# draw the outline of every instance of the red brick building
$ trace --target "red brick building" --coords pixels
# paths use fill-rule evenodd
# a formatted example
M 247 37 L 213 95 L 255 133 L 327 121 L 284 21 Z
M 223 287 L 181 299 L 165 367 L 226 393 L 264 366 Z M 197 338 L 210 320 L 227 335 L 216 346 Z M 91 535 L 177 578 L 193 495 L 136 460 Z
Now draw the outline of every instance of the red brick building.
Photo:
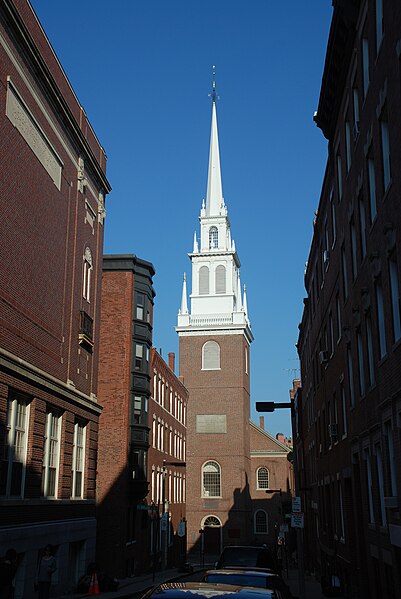
M 296 392 L 297 424 L 297 455 L 301 470 L 302 499 L 306 515 L 305 532 L 305 554 L 309 567 L 321 575 L 323 584 L 330 574 L 338 573 L 345 597 L 390 597 L 399 595 L 401 564 L 401 529 L 400 508 L 401 482 L 401 315 L 400 311 L 401 171 L 398 166 L 401 161 L 401 4 L 395 0 L 355 0 L 347 3 L 335 1 L 318 108 L 315 119 L 328 141 L 328 158 L 305 277 L 307 291 L 298 344 L 303 387 Z
M 175 373 L 175 353 L 168 353 L 168 365 L 156 350 L 152 347 L 150 360 L 151 384 L 151 395 L 149 407 L 150 446 L 148 454 L 148 477 L 150 484 L 148 503 L 154 505 L 161 519 L 151 518 L 150 535 L 150 554 L 157 564 L 163 567 L 175 565 L 185 561 L 186 549 L 186 460 L 188 391 Z
M 152 278 L 155 273 L 152 264 L 133 255 L 105 255 L 103 261 L 102 296 L 100 338 L 99 385 L 99 400 L 104 409 L 100 420 L 97 487 L 97 561 L 99 567 L 118 577 L 129 576 L 141 571 L 148 566 L 149 546 L 148 513 L 141 508 L 148 493 L 149 403 L 151 394 L 150 353 L 152 342 L 153 304 L 155 295 L 152 285 Z
M 278 513 L 268 514 L 273 500 L 265 494 L 269 474 L 269 449 L 286 456 L 290 450 L 250 422 L 250 348 L 253 338 L 247 308 L 246 290 L 242 288 L 240 278 L 240 262 L 231 233 L 227 207 L 223 199 L 217 126 L 215 86 L 213 82 L 212 101 L 212 115 L 207 194 L 200 211 L 200 238 L 195 234 L 192 251 L 189 255 L 192 267 L 192 286 L 190 311 L 187 302 L 186 276 L 184 278 L 181 305 L 178 316 L 179 354 L 179 373 L 189 392 L 187 446 L 187 516 L 188 526 L 187 547 L 194 560 L 200 555 L 211 562 L 226 544 L 246 544 L 256 539 L 262 542 L 274 538 L 272 523 Z M 284 458 L 285 469 L 278 469 L 273 478 L 279 488 L 287 489 L 289 462 Z
M 1 457 L 0 495 L 0 554 L 13 546 L 21 557 L 16 579 L 16 598 L 33 596 L 33 582 L 40 551 L 48 542 L 54 546 L 59 567 L 53 579 L 55 593 L 71 590 L 95 553 L 95 498 L 98 421 L 101 410 L 97 397 L 98 355 L 101 266 L 106 194 L 111 190 L 105 174 L 106 157 L 68 80 L 29 3 L 25 0 L 4 0 L 0 7 L 0 117 L 1 139 L 0 184 L 1 213 L 0 226 L 0 435 Z

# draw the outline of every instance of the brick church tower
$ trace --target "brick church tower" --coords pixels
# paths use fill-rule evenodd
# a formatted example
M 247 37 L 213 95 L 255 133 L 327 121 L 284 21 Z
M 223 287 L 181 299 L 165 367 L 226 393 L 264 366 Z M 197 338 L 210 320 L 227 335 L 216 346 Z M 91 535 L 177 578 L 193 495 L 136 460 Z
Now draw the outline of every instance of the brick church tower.
M 177 332 L 179 336 L 179 371 L 189 392 L 187 440 L 187 537 L 189 554 L 204 555 L 207 561 L 227 544 L 244 544 L 251 539 L 250 460 L 250 345 L 253 339 L 247 312 L 246 291 L 241 289 L 240 274 L 240 262 L 231 233 L 227 207 L 223 199 L 217 125 L 215 80 L 213 81 L 211 134 L 206 202 L 203 201 L 200 214 L 200 237 L 194 236 L 193 250 L 189 255 L 192 266 L 192 290 L 188 310 L 186 280 L 184 275 L 181 306 L 179 310 Z

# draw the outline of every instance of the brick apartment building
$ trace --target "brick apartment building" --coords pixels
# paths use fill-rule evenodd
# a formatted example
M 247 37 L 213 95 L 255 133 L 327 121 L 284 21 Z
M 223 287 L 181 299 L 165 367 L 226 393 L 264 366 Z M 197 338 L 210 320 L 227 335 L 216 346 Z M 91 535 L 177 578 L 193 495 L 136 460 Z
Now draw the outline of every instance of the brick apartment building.
M 1 457 L 0 493 L 0 554 L 12 547 L 17 550 L 20 560 L 15 582 L 15 598 L 33 597 L 33 582 L 41 549 L 49 543 L 54 546 L 59 567 L 53 577 L 54 593 L 70 591 L 95 555 L 95 483 L 98 425 L 101 409 L 97 400 L 98 355 L 101 266 L 106 194 L 111 190 L 105 174 L 106 157 L 32 8 L 26 0 L 4 0 L 0 5 L 0 116 L 1 138 L 0 183 L 1 218 L 0 223 L 0 435 Z
M 290 450 L 250 422 L 250 348 L 253 338 L 247 308 L 246 290 L 242 290 L 240 279 L 240 262 L 231 234 L 227 208 L 223 199 L 217 126 L 215 85 L 213 81 L 211 130 L 207 195 L 200 212 L 200 238 L 194 237 L 193 250 L 189 255 L 192 266 L 192 282 L 191 307 L 188 311 L 186 279 L 184 278 L 177 330 L 179 338 L 179 373 L 189 392 L 186 467 L 187 485 L 187 547 L 191 556 L 208 555 L 208 562 L 226 544 L 242 544 L 257 540 L 261 542 L 275 538 L 273 524 L 277 516 L 276 505 L 271 515 L 272 499 L 265 494 L 269 478 L 268 446 L 285 457 Z M 284 471 L 278 469 L 273 477 L 277 488 L 287 489 L 289 462 L 284 458 Z
M 309 568 L 321 574 L 323 580 L 335 571 L 340 577 L 345 597 L 391 597 L 399 595 L 401 564 L 401 520 L 400 516 L 401 472 L 401 317 L 400 309 L 401 179 L 401 3 L 395 0 L 355 0 L 346 3 L 335 0 L 318 108 L 315 119 L 328 141 L 328 157 L 305 278 L 306 296 L 297 349 L 301 360 L 302 385 L 295 397 L 298 417 L 296 445 L 298 460 L 301 465 L 301 486 L 306 515 L 305 532 L 305 552 Z
M 155 566 L 162 567 L 177 565 L 185 561 L 186 549 L 186 439 L 186 428 L 188 397 L 188 392 L 182 382 L 175 374 L 175 356 L 172 352 L 168 354 L 168 365 L 153 346 L 150 354 L 151 394 L 149 405 L 150 448 L 148 454 L 148 467 L 150 486 L 148 504 L 157 508 L 150 514 L 150 550 L 151 560 L 156 559 Z
M 150 355 L 152 343 L 153 306 L 155 294 L 151 281 L 155 273 L 152 264 L 133 255 L 104 255 L 103 261 L 99 375 L 99 401 L 103 407 L 99 432 L 98 474 L 97 481 L 97 562 L 99 567 L 118 577 L 130 576 L 146 568 L 149 551 L 149 536 L 148 513 L 137 506 L 143 506 L 148 493 L 149 403 L 151 394 Z

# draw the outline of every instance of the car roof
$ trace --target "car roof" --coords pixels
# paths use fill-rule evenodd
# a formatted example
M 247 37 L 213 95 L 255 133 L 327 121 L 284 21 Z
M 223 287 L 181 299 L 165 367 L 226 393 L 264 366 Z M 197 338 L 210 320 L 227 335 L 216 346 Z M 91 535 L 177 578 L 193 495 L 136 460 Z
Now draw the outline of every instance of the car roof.
M 224 599 L 278 599 L 278 595 L 275 590 L 255 587 L 245 587 L 237 585 L 233 585 L 217 583 L 197 582 L 172 582 L 170 583 L 164 583 L 153 589 L 151 593 L 147 594 L 146 597 L 155 597 L 162 595 L 167 599 L 168 597 L 176 599 L 187 599 L 190 591 L 192 599 L 196 597 L 209 599 L 213 597 L 224 597 Z
M 226 575 L 230 574 L 247 575 L 251 575 L 263 577 L 270 576 L 278 576 L 278 574 L 273 570 L 265 568 L 249 567 L 234 567 L 230 567 L 222 569 L 212 569 L 205 572 L 205 574 L 222 574 Z

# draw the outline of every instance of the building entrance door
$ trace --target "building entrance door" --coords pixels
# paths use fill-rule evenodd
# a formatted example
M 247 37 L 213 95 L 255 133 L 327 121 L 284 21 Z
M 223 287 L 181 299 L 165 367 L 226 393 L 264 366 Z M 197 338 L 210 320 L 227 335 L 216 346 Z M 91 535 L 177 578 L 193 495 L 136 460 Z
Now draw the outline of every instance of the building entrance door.
M 218 556 L 221 551 L 221 523 L 217 518 L 213 517 L 208 517 L 204 523 L 204 555 L 214 555 Z

